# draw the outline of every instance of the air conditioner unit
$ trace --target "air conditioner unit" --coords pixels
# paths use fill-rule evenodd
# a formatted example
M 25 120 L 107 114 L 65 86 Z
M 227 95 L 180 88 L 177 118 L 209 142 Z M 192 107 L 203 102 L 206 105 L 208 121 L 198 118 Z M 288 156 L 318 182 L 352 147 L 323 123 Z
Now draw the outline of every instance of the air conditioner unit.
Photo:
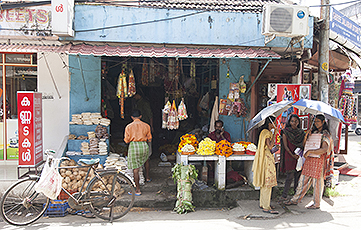
M 266 4 L 263 8 L 263 19 L 262 34 L 267 36 L 272 35 L 288 37 L 306 36 L 309 34 L 308 19 L 309 15 L 309 11 L 307 6 L 292 5 L 270 4 Z

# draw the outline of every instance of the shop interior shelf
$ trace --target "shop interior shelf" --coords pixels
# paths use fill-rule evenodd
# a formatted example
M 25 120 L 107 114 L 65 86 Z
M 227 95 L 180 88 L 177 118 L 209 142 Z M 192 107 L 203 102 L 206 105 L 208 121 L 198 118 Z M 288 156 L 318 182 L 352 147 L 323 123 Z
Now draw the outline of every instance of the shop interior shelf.
M 78 136 L 81 135 L 87 136 L 87 132 L 94 131 L 96 130 L 97 125 L 69 125 L 69 130 L 70 134 L 73 134 Z M 107 126 L 107 131 L 109 134 L 109 126 Z

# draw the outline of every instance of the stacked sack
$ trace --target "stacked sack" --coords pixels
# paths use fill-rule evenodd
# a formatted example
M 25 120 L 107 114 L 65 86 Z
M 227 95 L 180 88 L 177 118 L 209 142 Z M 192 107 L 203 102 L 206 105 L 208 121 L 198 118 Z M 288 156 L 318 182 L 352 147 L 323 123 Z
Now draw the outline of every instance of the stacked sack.
M 105 170 L 110 169 L 117 169 L 123 172 L 126 172 L 127 168 L 127 162 L 125 158 L 120 156 L 116 154 L 110 154 L 107 158 L 104 165 L 105 169 Z
M 105 139 L 101 139 L 101 140 L 98 144 L 98 149 L 99 155 L 107 155 L 107 145 L 105 141 Z
M 109 126 L 110 122 L 110 120 L 106 118 L 101 118 L 99 124 L 105 126 Z
M 98 125 L 95 130 L 95 134 L 97 138 L 102 139 L 107 139 L 109 136 L 108 131 L 107 133 L 107 128 L 103 126 L 99 125 Z
M 98 125 L 100 122 L 100 120 L 102 117 L 100 113 L 92 113 L 91 115 L 91 119 L 92 123 Z
M 87 142 L 82 142 L 81 145 L 81 150 L 83 155 L 89 155 L 90 154 L 89 147 L 89 143 Z
M 94 138 L 89 139 L 89 151 L 91 155 L 97 155 L 98 153 L 98 144 L 99 140 L 98 139 L 94 137 Z
M 72 124 L 76 124 L 81 125 L 83 124 L 82 115 L 80 114 L 72 114 L 72 121 L 68 123 Z
M 83 112 L 85 113 L 81 113 L 84 126 L 85 125 L 91 125 L 93 124 L 91 118 L 91 113 L 89 112 Z

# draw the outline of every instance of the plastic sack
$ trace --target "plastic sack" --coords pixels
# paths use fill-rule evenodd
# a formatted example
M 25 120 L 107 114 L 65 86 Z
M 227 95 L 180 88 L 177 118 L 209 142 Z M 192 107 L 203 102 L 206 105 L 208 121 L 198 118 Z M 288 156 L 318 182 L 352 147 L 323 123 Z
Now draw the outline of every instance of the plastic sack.
M 49 158 L 48 158 L 43 169 L 41 176 L 39 180 L 35 186 L 35 191 L 39 193 L 42 193 L 49 198 L 53 200 L 57 199 L 61 191 L 62 185 L 62 177 L 59 173 L 55 166 L 58 165 L 59 161 L 54 159 L 52 161 L 51 166 L 49 166 Z
M 199 107 L 203 109 L 208 110 L 209 106 L 209 92 L 207 92 L 202 98 L 199 104 Z

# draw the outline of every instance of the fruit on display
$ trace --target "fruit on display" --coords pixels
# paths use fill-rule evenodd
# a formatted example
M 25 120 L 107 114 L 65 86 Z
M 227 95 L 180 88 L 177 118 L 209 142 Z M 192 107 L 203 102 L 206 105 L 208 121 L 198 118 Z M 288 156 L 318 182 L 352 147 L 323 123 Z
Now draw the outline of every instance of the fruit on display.
M 211 139 L 207 137 L 199 143 L 197 151 L 198 156 L 199 155 L 213 155 L 215 152 L 216 142 L 211 140 Z

